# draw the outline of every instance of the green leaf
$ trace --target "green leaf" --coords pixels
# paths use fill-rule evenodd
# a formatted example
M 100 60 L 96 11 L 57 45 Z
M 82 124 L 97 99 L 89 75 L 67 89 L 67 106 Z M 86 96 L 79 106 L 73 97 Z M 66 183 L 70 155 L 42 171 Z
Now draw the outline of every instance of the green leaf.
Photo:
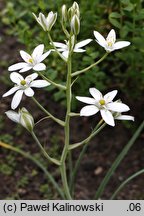
M 117 20 L 121 18 L 121 15 L 120 14 L 116 12 L 112 12 L 109 16 L 109 20 L 112 25 L 118 28 L 122 28 L 121 27 L 120 21 Z
M 121 18 L 121 14 L 117 12 L 113 12 L 111 13 L 110 13 L 109 17 L 112 18 Z
M 111 178 L 113 174 L 117 168 L 128 152 L 135 142 L 137 138 L 138 138 L 144 127 L 144 120 L 133 135 L 132 137 L 126 145 L 118 156 L 113 163 L 105 176 L 98 189 L 95 195 L 94 199 L 99 199 L 101 196 L 106 186 Z
M 110 23 L 114 26 L 120 29 L 121 27 L 121 26 L 120 22 L 115 19 L 111 18 L 109 18 Z

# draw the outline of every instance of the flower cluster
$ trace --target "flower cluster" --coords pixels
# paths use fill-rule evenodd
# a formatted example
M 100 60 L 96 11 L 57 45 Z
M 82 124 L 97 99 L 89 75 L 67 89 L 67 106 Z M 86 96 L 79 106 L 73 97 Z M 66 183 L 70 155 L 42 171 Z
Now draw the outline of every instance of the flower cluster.
M 3 93 L 3 97 L 6 97 L 14 93 L 15 93 L 12 100 L 11 105 L 11 107 L 13 110 L 17 108 L 20 103 L 21 100 L 23 95 L 24 94 L 29 97 L 32 97 L 34 94 L 34 92 L 32 88 L 40 88 L 45 87 L 50 85 L 50 83 L 48 81 L 44 80 L 35 80 L 38 76 L 37 72 L 30 75 L 28 75 L 25 79 L 22 75 L 18 74 L 24 72 L 25 72 L 31 69 L 35 70 L 36 71 L 41 71 L 46 69 L 46 67 L 44 63 L 40 63 L 50 54 L 51 50 L 43 54 L 44 49 L 44 45 L 42 44 L 41 44 L 36 47 L 31 55 L 22 50 L 20 52 L 21 57 L 22 57 L 25 62 L 20 62 L 13 65 L 8 68 L 9 71 L 14 71 L 19 70 L 19 73 L 16 72 L 12 72 L 10 75 L 10 77 L 11 81 L 15 84 L 14 87 L 4 94 Z
M 46 70 L 46 65 L 42 61 L 47 58 L 51 51 L 55 51 L 66 61 L 68 61 L 69 55 L 71 53 L 82 53 L 86 51 L 83 47 L 90 43 L 93 39 L 86 39 L 80 42 L 76 42 L 77 35 L 79 34 L 80 28 L 80 15 L 79 6 L 75 1 L 72 6 L 67 10 L 66 5 L 63 5 L 61 10 L 62 18 L 62 22 L 61 22 L 63 30 L 66 35 L 67 39 L 64 43 L 50 41 L 50 43 L 53 47 L 52 49 L 44 53 L 44 45 L 42 44 L 38 45 L 33 51 L 31 55 L 21 49 L 20 55 L 23 61 L 10 66 L 7 70 L 11 72 L 10 78 L 14 85 L 10 90 L 6 92 L 3 96 L 4 97 L 14 94 L 11 104 L 11 108 L 14 110 L 18 107 L 21 101 L 23 94 L 29 97 L 33 97 L 34 93 L 33 88 L 41 88 L 49 86 L 51 84 L 45 80 L 35 80 L 38 76 L 38 72 Z M 117 90 L 110 92 L 103 96 L 96 88 L 90 88 L 89 90 L 93 98 L 76 96 L 78 100 L 88 104 L 88 105 L 82 108 L 80 112 L 80 116 L 90 116 L 96 114 L 99 110 L 102 117 L 105 122 L 113 127 L 115 124 L 114 119 L 124 120 L 133 120 L 135 119 L 131 116 L 124 115 L 120 114 L 129 110 L 128 106 L 119 101 L 112 102 L 117 93 Z M 98 32 L 94 30 L 94 34 L 97 43 L 101 46 L 109 53 L 115 50 L 117 50 L 130 45 L 130 42 L 126 41 L 120 41 L 116 42 L 116 32 L 112 29 L 109 33 L 106 39 Z M 38 17 L 34 14 L 33 14 L 36 20 L 43 29 L 45 31 L 50 32 L 57 19 L 57 13 L 49 12 L 47 17 L 42 13 L 40 12 Z M 20 115 L 21 111 L 16 115 L 13 110 L 6 112 L 7 116 L 13 120 L 13 116 L 16 117 L 16 122 L 21 122 L 17 120 Z M 37 72 L 29 75 L 24 78 L 20 73 L 26 72 L 32 69 Z

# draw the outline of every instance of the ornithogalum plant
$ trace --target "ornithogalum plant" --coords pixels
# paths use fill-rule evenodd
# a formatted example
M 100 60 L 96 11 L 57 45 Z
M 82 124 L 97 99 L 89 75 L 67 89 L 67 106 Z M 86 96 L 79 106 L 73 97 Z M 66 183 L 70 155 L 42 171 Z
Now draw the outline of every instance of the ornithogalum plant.
M 47 18 L 43 13 L 39 13 L 38 17 L 33 13 L 34 17 L 39 24 L 48 36 L 50 44 L 52 48 L 44 53 L 44 44 L 38 45 L 34 50 L 31 55 L 21 49 L 20 53 L 21 57 L 24 60 L 9 67 L 8 71 L 12 72 L 9 77 L 14 84 L 14 86 L 2 96 L 5 97 L 14 94 L 11 105 L 11 110 L 5 112 L 8 118 L 17 123 L 18 123 L 28 130 L 40 148 L 47 160 L 59 167 L 61 175 L 62 187 L 58 186 L 53 177 L 51 177 L 52 182 L 64 200 L 65 199 L 74 199 L 74 183 L 76 171 L 83 154 L 83 149 L 91 139 L 95 136 L 107 125 L 114 127 L 116 120 L 130 120 L 134 121 L 134 116 L 122 114 L 130 110 L 130 108 L 120 100 L 113 101 L 118 92 L 119 91 L 115 90 L 109 92 L 104 95 L 97 89 L 93 87 L 89 89 L 90 97 L 86 97 L 82 95 L 75 98 L 78 101 L 80 101 L 86 104 L 80 111 L 80 113 L 75 113 L 71 111 L 72 89 L 74 82 L 81 74 L 85 73 L 93 67 L 102 61 L 113 51 L 129 46 L 131 42 L 125 41 L 120 41 L 116 42 L 116 35 L 115 30 L 112 29 L 109 33 L 106 40 L 101 34 L 94 30 L 94 36 L 98 44 L 103 47 L 106 52 L 98 61 L 83 69 L 74 72 L 72 66 L 73 53 L 84 53 L 86 50 L 82 48 L 89 44 L 93 39 L 89 38 L 82 41 L 77 40 L 80 29 L 80 13 L 79 6 L 75 1 L 69 9 L 63 4 L 61 11 L 61 23 L 65 38 L 65 42 L 57 42 L 52 40 L 51 33 L 57 18 L 57 13 L 49 12 Z M 64 128 L 64 144 L 60 159 L 51 157 L 37 137 L 34 131 L 35 122 L 32 116 L 26 108 L 21 108 L 18 112 L 14 110 L 19 106 L 23 96 L 23 94 L 32 98 L 39 108 L 50 118 Z M 65 91 L 66 101 L 66 112 L 64 120 L 62 120 L 52 114 L 38 102 L 34 95 L 33 88 L 40 88 L 49 86 L 52 85 L 59 89 Z M 70 121 L 73 116 L 85 116 L 98 115 L 99 112 L 102 118 L 100 122 L 96 122 L 96 126 L 87 138 L 77 143 L 70 143 L 70 135 L 71 131 L 70 126 Z M 43 62 L 51 53 L 56 52 L 61 59 L 67 66 L 67 75 L 66 84 L 64 85 L 59 84 L 49 79 L 49 77 L 44 75 L 42 71 L 46 70 L 46 66 Z M 74 148 L 82 147 L 76 167 L 70 169 L 71 174 L 71 178 L 68 182 L 68 170 L 67 168 L 71 158 L 71 154 Z M 29 73 L 25 78 L 20 74 L 25 72 Z M 34 73 L 30 73 L 29 70 L 34 70 Z M 42 79 L 36 79 L 39 75 Z M 69 156 L 70 160 L 66 160 Z

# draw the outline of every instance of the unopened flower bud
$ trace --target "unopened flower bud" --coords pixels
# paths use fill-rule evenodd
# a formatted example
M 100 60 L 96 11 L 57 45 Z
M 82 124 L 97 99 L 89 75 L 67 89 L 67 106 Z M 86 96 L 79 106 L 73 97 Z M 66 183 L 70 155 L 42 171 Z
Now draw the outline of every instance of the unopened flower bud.
M 6 112 L 5 113 L 9 119 L 10 119 L 15 122 L 20 124 L 30 132 L 34 131 L 33 130 L 34 124 L 34 120 L 32 116 L 27 110 L 27 109 L 23 107 L 18 113 L 12 110 L 10 110 Z
M 62 15 L 62 21 L 65 22 L 67 21 L 67 17 L 68 16 L 67 12 L 68 14 L 67 10 L 66 5 L 63 5 L 61 9 Z
M 75 13 L 75 11 L 72 7 L 68 9 L 68 18 L 70 22 Z
M 34 120 L 32 116 L 27 110 L 28 109 L 22 108 L 20 111 L 20 116 L 19 123 L 24 127 L 30 132 L 34 131 L 33 130 L 34 124 Z
M 75 13 L 79 18 L 80 16 L 80 12 L 77 8 L 75 11 Z
M 80 21 L 77 15 L 74 15 L 71 21 L 71 31 L 74 35 L 78 35 L 80 31 Z
M 73 9 L 76 10 L 78 9 L 79 11 L 79 6 L 77 2 L 74 2 L 72 6 Z

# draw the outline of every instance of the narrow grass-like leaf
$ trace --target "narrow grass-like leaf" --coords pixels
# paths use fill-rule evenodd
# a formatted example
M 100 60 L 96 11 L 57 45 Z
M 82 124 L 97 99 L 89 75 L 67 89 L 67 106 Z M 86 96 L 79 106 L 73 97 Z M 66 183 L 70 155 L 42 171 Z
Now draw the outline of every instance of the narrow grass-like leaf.
M 108 171 L 103 180 L 98 188 L 98 189 L 95 195 L 94 199 L 99 199 L 101 196 L 105 188 L 109 181 L 116 169 L 119 165 L 128 152 L 135 142 L 136 140 L 139 136 L 144 127 L 144 121 L 143 121 L 136 131 L 132 137 L 123 149 L 114 162 Z
M 120 192 L 121 189 L 124 189 L 122 188 L 132 180 L 138 176 L 144 173 L 144 169 L 141 170 L 135 173 L 128 178 L 123 182 L 120 184 L 120 185 L 113 194 L 110 199 L 110 200 L 114 199 L 116 195 Z

